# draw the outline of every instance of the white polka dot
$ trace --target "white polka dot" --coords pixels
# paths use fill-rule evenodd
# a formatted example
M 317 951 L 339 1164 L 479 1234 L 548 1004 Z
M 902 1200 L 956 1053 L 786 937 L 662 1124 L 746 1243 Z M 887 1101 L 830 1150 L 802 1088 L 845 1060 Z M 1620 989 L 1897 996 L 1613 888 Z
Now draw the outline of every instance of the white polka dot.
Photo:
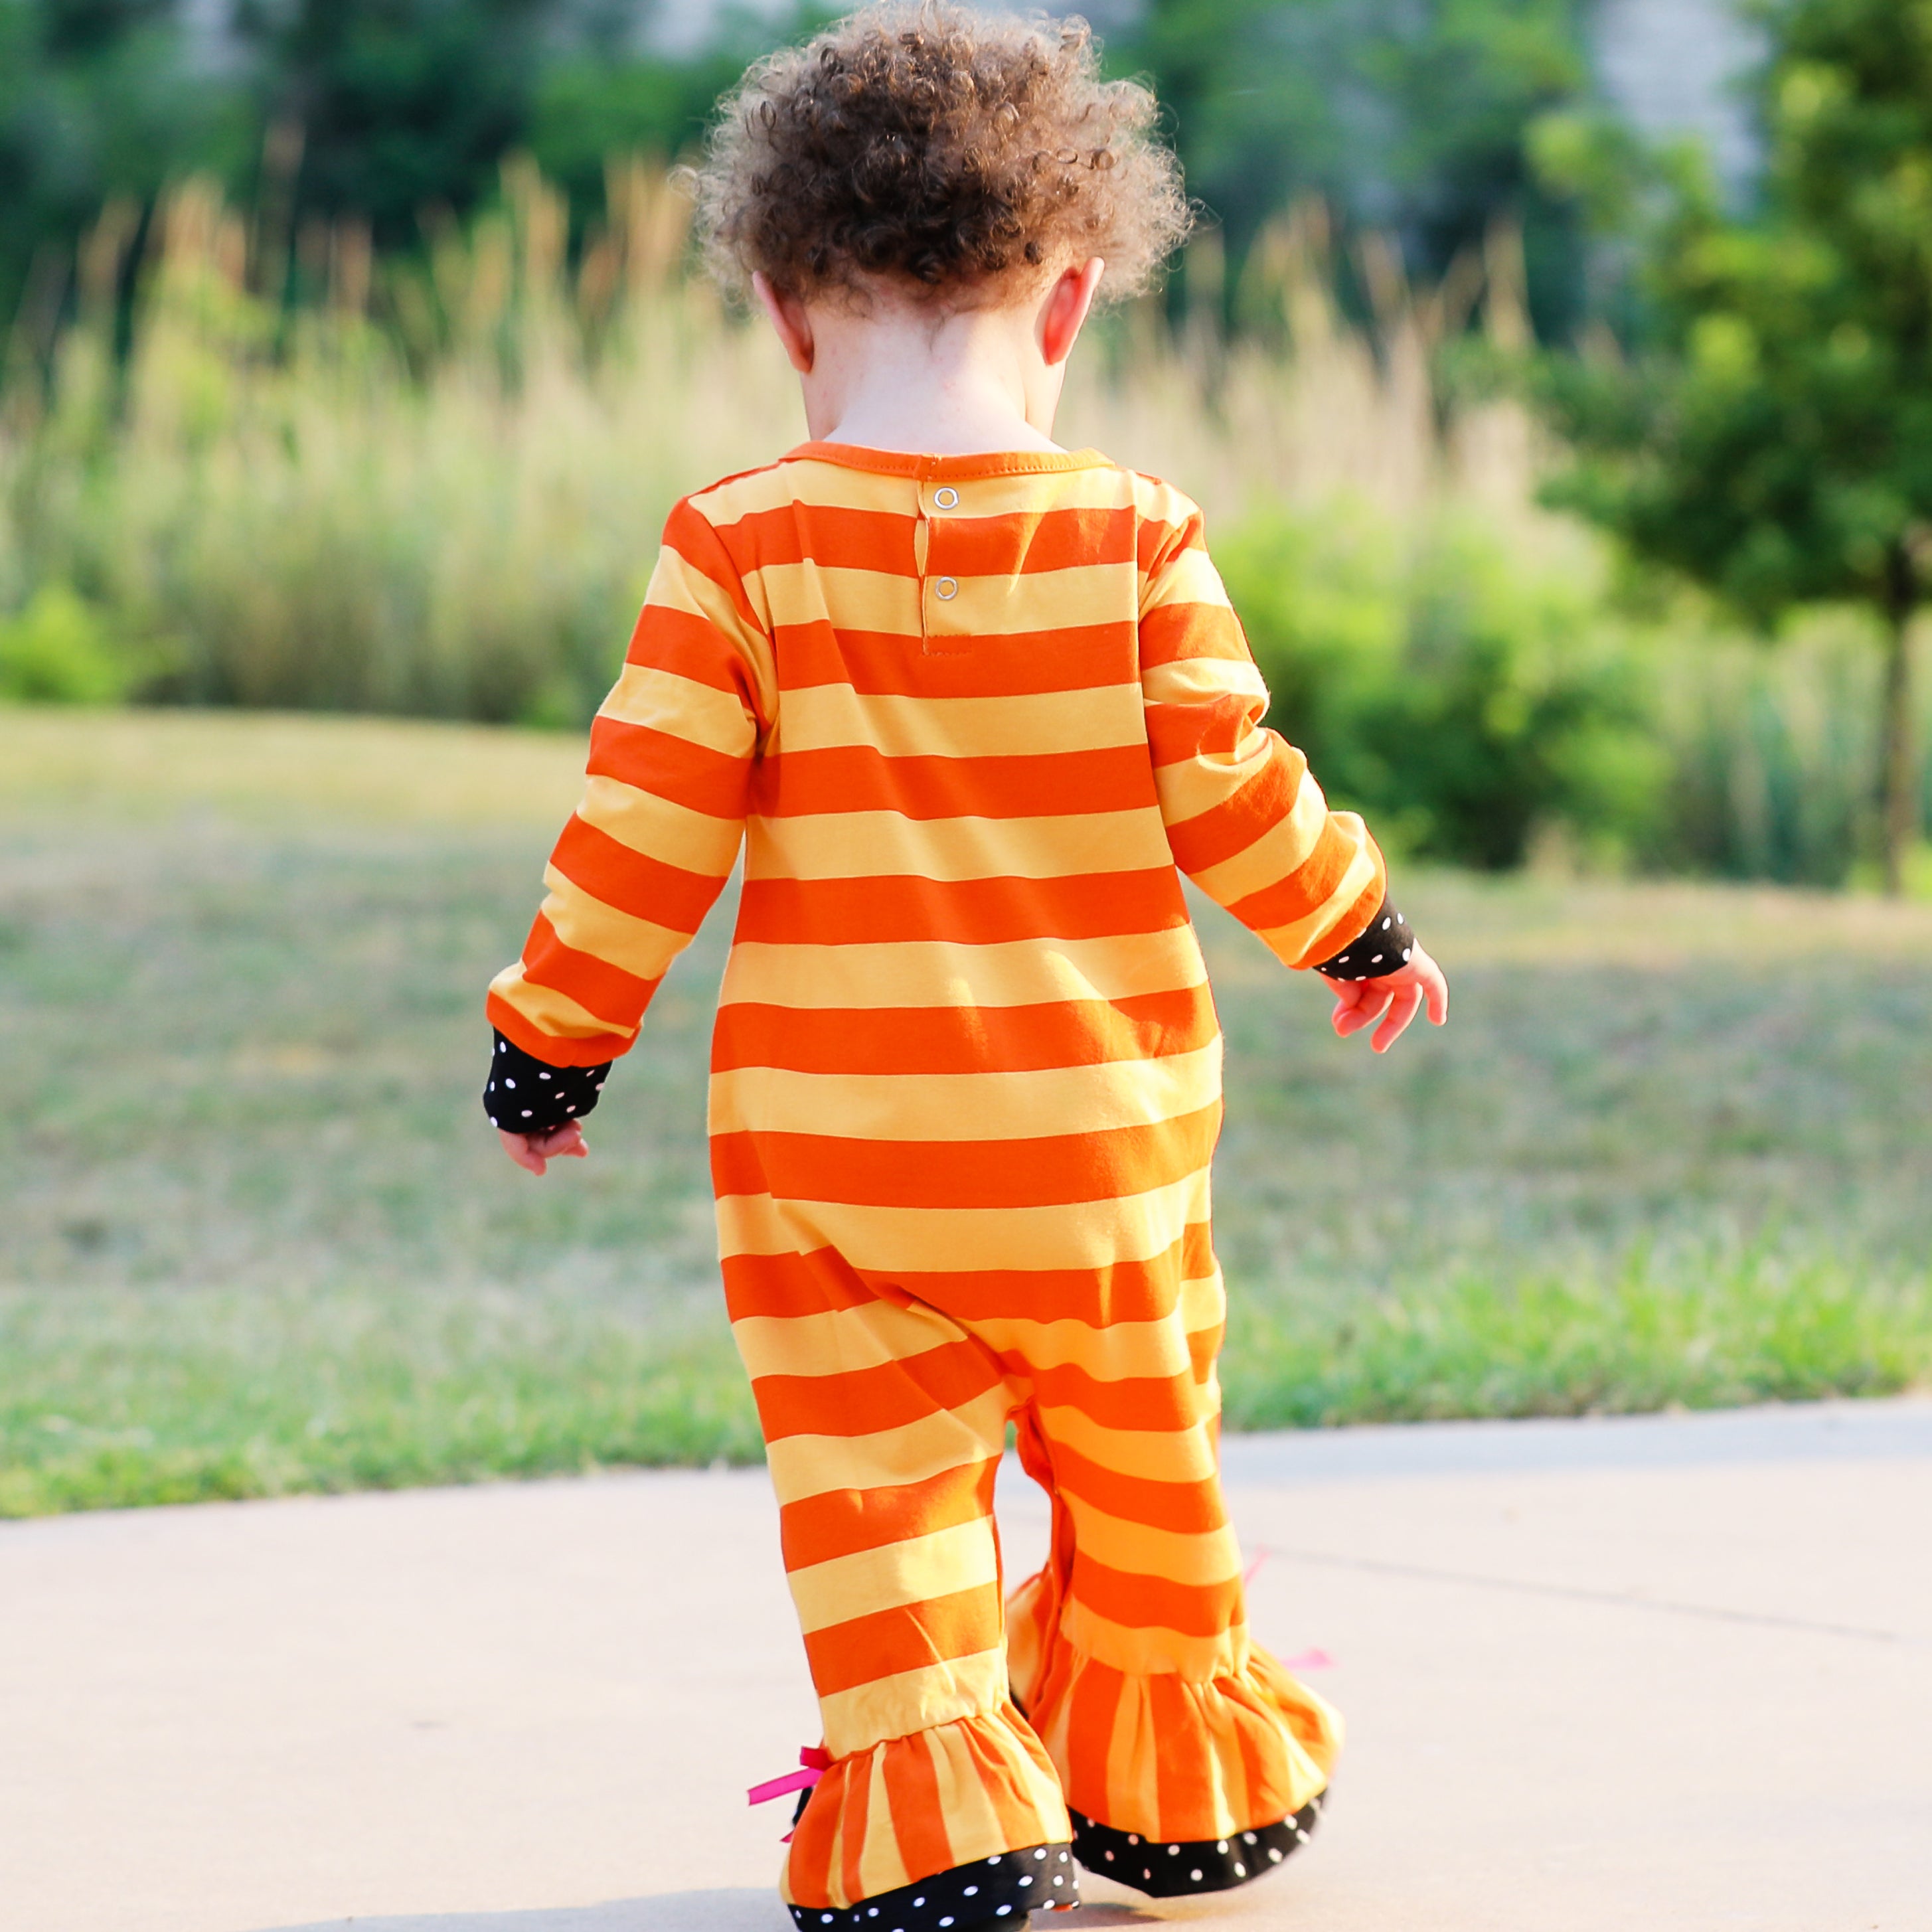
M 1178 1844 L 1171 1844 L 1167 1847 L 1169 1856 L 1178 1856 L 1180 1848 Z
M 969 1886 L 964 1888 L 963 1896 L 968 1897 L 976 1895 L 978 1888 L 975 1886 Z
M 1245 1878 L 1247 1875 L 1245 1867 L 1238 1862 L 1233 1867 L 1235 1875 L 1238 1877 Z
M 1036 1860 L 1043 1861 L 1047 1855 L 1045 1848 L 1036 1849 L 1034 1854 Z
M 1198 1882 L 1203 1876 L 1200 1869 L 1196 1868 L 1191 1870 L 1190 1875 L 1191 1882 Z
M 499 1126 L 497 1118 L 493 1115 L 489 1117 L 489 1120 L 493 1127 L 496 1127 Z
M 1217 1841 L 1216 1850 L 1217 1852 L 1224 1854 L 1229 1850 L 1226 1840 Z
M 1269 1856 L 1271 1862 L 1280 1862 L 1282 1856 L 1281 1851 L 1276 1848 L 1270 1848 Z
M 520 1118 L 528 1119 L 532 1118 L 531 1109 L 523 1109 Z
M 1252 1844 L 1257 1842 L 1256 1834 L 1252 1832 L 1248 1832 L 1243 1834 L 1244 1842 Z

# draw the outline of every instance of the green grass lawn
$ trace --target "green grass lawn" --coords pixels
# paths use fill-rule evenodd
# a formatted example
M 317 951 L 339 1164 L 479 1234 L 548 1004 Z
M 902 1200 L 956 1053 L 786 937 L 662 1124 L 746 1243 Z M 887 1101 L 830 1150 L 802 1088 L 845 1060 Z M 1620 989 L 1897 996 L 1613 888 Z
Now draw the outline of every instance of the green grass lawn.
M 702 1125 L 706 1036 L 728 907 L 682 961 L 590 1129 L 595 1155 L 536 1183 L 505 1163 L 476 1103 L 486 1051 L 480 988 L 521 940 L 550 838 L 574 794 L 578 746 L 525 734 L 343 721 L 0 712 L 0 1514 L 756 1455 L 757 1435 L 717 1296 Z M 1454 979 L 1454 1024 L 1379 1060 L 1328 1034 L 1325 998 L 1211 909 L 1202 916 L 1229 1043 L 1229 1119 L 1217 1177 L 1218 1230 L 1234 1302 L 1225 1380 L 1234 1426 L 1628 1408 L 1894 1390 L 1932 1376 L 1932 908 L 1712 888 L 1414 877 L 1400 899 Z

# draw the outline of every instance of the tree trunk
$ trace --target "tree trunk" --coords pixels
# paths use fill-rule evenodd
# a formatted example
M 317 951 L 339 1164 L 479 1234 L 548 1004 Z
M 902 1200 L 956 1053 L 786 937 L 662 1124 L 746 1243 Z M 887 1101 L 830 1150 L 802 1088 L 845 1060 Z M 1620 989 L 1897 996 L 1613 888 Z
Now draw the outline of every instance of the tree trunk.
M 1911 636 L 1916 605 L 1916 574 L 1910 559 L 1901 554 L 1894 561 L 1886 611 L 1888 631 L 1882 731 L 1883 856 L 1886 890 L 1893 898 L 1902 896 L 1905 889 L 1906 866 L 1920 832 L 1920 808 Z

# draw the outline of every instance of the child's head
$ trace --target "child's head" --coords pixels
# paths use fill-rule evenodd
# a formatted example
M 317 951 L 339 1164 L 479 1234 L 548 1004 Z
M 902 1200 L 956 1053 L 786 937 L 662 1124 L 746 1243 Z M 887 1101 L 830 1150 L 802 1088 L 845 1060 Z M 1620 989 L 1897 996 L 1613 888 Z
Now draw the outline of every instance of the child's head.
M 1190 220 L 1174 158 L 1155 135 L 1156 103 L 1143 86 L 1102 80 L 1085 22 L 988 16 L 945 0 L 870 7 L 753 69 L 728 106 L 698 177 L 700 218 L 714 273 L 740 289 L 755 274 L 794 298 L 811 303 L 886 292 L 955 308 L 1020 300 L 1075 263 L 1104 257 L 1103 294 L 1120 298 L 1142 290 L 1185 235 Z

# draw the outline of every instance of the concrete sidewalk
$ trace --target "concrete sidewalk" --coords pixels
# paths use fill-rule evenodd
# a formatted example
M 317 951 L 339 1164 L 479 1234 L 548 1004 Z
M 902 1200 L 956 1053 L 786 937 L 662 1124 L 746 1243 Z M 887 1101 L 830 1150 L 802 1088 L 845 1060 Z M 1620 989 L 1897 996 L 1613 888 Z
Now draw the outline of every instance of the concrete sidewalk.
M 0 1526 L 0 1926 L 7 1932 L 268 1932 L 349 1922 L 368 1932 L 784 1932 L 773 1891 L 784 1807 L 747 1809 L 744 1787 L 785 1770 L 816 1730 L 762 1473 L 646 1474 L 466 1490 L 220 1506 Z M 1260 1886 L 1220 1900 L 1156 1905 L 1094 1882 L 1076 1928 L 1174 1922 L 1335 1932 L 1932 1931 L 1932 1402 L 1621 1421 L 1440 1426 L 1230 1440 L 1229 1489 L 1244 1539 L 1268 1554 L 1252 1593 L 1256 1630 L 1285 1656 L 1320 1648 L 1336 1663 L 1312 1680 L 1343 1708 L 1352 1732 L 1328 1821 L 1310 1851 Z M 1017 1477 L 1002 1497 L 1011 1571 L 1034 1560 L 1046 1520 L 1036 1492 Z

